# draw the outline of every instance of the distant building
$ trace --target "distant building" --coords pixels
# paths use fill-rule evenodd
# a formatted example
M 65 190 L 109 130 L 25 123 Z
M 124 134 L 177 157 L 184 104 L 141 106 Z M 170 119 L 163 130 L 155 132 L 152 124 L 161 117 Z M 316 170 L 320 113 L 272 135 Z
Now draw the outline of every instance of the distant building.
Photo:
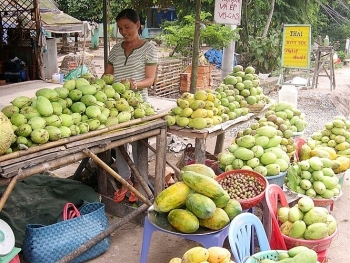
M 156 36 L 160 33 L 162 32 L 161 25 L 163 21 L 173 21 L 177 19 L 177 16 L 174 8 L 170 7 L 168 8 L 163 8 L 159 9 L 158 7 L 153 7 L 148 10 L 147 14 L 147 18 L 146 18 L 144 27 L 142 31 L 142 37 L 147 38 L 151 38 Z

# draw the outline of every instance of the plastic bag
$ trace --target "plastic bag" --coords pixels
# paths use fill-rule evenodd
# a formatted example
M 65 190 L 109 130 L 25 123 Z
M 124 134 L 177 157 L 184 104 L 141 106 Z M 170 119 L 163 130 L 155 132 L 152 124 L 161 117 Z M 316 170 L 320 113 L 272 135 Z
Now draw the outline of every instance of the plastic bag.
M 66 81 L 72 79 L 80 78 L 83 74 L 89 73 L 88 67 L 84 64 L 85 65 L 80 66 L 75 69 L 71 71 L 65 76 L 64 80 Z

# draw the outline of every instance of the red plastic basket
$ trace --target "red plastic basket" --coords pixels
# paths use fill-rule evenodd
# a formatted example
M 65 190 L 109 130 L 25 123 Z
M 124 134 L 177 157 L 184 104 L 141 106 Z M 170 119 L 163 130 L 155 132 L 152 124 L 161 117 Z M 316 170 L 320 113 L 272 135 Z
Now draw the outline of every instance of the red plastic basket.
M 266 188 L 269 183 L 268 182 L 266 178 L 262 175 L 254 171 L 247 170 L 241 169 L 237 169 L 239 170 L 233 170 L 225 172 L 219 175 L 215 178 L 218 182 L 224 179 L 226 176 L 234 174 L 242 174 L 246 176 L 251 176 L 256 178 L 259 182 L 259 183 L 263 185 L 264 189 L 260 194 L 252 198 L 246 199 L 238 199 L 237 201 L 241 204 L 242 208 L 242 210 L 247 210 L 257 205 L 264 197 Z
M 338 230 L 336 228 L 336 231 L 331 235 L 323 239 L 315 240 L 310 240 L 298 239 L 292 238 L 287 236 L 282 233 L 282 236 L 285 242 L 287 249 L 289 249 L 298 246 L 305 246 L 309 248 L 314 250 L 315 252 L 319 252 L 327 250 L 330 246 L 332 241 L 338 234 Z

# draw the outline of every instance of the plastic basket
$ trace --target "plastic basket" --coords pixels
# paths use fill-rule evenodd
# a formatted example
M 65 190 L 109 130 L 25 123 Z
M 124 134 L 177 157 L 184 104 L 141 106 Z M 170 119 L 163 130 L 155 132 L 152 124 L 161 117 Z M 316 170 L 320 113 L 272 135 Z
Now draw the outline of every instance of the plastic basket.
M 238 199 L 237 201 L 241 204 L 242 208 L 242 210 L 247 210 L 257 205 L 264 197 L 266 188 L 269 183 L 266 178 L 262 175 L 256 172 L 248 170 L 240 169 L 236 170 L 233 170 L 225 172 L 217 176 L 215 179 L 219 182 L 225 178 L 227 176 L 233 174 L 242 174 L 246 176 L 252 176 L 256 178 L 259 182 L 259 183 L 263 185 L 264 189 L 260 194 L 252 198 L 246 199 Z
M 263 251 L 256 253 L 251 256 L 245 261 L 242 262 L 247 263 L 260 263 L 260 261 L 264 259 L 268 259 L 276 261 L 278 261 L 278 257 L 279 253 L 286 252 L 288 251 L 286 250 L 270 250 L 266 251 Z M 319 263 L 319 261 L 316 262 Z
M 260 263 L 260 260 L 266 259 L 275 260 L 273 261 L 278 261 L 278 259 L 279 253 L 286 252 L 288 251 L 284 250 L 268 250 L 266 251 L 262 251 L 254 254 L 249 257 L 245 262 L 246 263 Z
M 287 171 L 286 171 L 284 172 L 283 172 L 277 175 L 273 176 L 266 176 L 266 178 L 270 185 L 271 184 L 275 184 L 281 187 L 282 187 L 285 181 L 285 178 L 287 174 Z
M 336 229 L 334 233 L 331 235 L 323 239 L 315 240 L 308 240 L 298 239 L 292 238 L 287 236 L 282 233 L 282 236 L 285 242 L 287 249 L 289 249 L 298 246 L 304 246 L 309 248 L 315 251 L 315 252 L 319 252 L 327 250 L 330 246 L 332 241 L 338 234 L 338 229 Z
M 247 107 L 249 110 L 249 112 L 253 113 L 257 113 L 262 111 L 266 105 L 267 104 L 255 104 L 251 105 L 247 105 Z

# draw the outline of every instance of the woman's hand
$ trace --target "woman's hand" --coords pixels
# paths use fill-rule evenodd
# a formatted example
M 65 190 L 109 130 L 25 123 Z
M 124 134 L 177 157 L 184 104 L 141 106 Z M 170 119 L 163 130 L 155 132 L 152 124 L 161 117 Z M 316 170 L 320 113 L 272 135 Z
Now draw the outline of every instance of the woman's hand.
M 122 83 L 127 82 L 129 82 L 130 86 L 131 91 L 132 90 L 136 90 L 138 89 L 137 84 L 135 80 L 131 78 L 127 79 L 125 78 L 121 80 Z
M 137 84 L 137 83 L 134 79 L 130 78 L 132 79 L 129 79 L 130 84 L 130 88 L 133 90 L 137 90 L 138 89 Z

